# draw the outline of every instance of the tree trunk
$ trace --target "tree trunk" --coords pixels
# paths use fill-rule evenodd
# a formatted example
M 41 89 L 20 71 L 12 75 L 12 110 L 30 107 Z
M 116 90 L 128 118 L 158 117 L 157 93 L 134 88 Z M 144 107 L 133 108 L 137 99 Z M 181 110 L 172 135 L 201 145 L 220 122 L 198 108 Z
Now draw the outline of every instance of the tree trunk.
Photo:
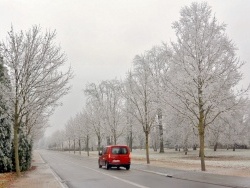
M 114 134 L 114 145 L 116 145 L 117 141 L 116 134 Z
M 102 137 L 98 136 L 98 154 L 100 152 L 101 148 L 101 138 Z
M 157 143 L 155 139 L 153 146 L 154 152 L 157 152 Z
M 133 137 L 132 132 L 132 123 L 130 129 L 130 133 L 129 144 L 130 150 L 132 153 L 133 140 L 132 135 Z
M 81 156 L 81 140 L 79 138 L 79 153 Z
M 106 137 L 107 141 L 107 145 L 111 145 L 111 143 L 110 136 L 108 136 Z
M 129 142 L 130 138 L 128 134 L 126 137 L 126 145 L 129 146 L 130 142 L 130 140 Z
M 160 143 L 160 149 L 159 153 L 164 153 L 164 145 L 163 132 L 162 117 L 162 110 L 160 109 L 158 109 L 158 115 L 159 129 Z
M 21 175 L 20 171 L 19 156 L 19 151 L 18 153 L 19 145 L 19 133 L 18 135 L 19 131 L 18 115 L 17 111 L 18 112 L 17 108 L 18 106 L 18 101 L 17 99 L 15 106 L 14 124 L 14 145 L 15 159 L 15 163 L 16 173 L 19 178 Z
M 188 149 L 187 145 L 186 147 L 185 145 L 184 150 L 185 155 L 187 155 Z
M 193 150 L 196 150 L 197 149 L 197 145 L 195 143 L 193 146 Z
M 75 138 L 74 140 L 74 155 L 76 150 L 75 147 Z
M 201 123 L 201 126 L 199 123 L 199 130 L 200 146 L 200 152 L 201 166 L 201 170 L 204 171 L 205 171 L 205 162 L 204 147 L 204 127 Z
M 204 149 L 205 143 L 204 145 L 205 130 L 204 119 L 205 119 L 204 115 L 203 102 L 202 93 L 203 95 L 202 87 L 202 83 L 200 75 L 198 77 L 198 95 L 199 113 L 199 122 L 198 127 L 200 143 L 200 152 L 201 166 L 201 170 L 204 171 L 205 171 L 205 164 Z M 201 70 L 200 65 L 200 61 L 198 66 L 199 70 Z
M 217 150 L 218 143 L 216 142 L 214 146 L 214 151 L 218 151 Z
M 70 152 L 70 138 L 69 140 L 69 154 Z
M 86 142 L 86 146 L 87 156 L 89 156 L 89 135 L 87 135 Z
M 145 133 L 146 141 L 146 154 L 147 164 L 150 164 L 149 153 L 149 133 L 146 129 Z
M 18 138 L 19 140 L 18 135 L 18 126 L 16 125 L 17 123 L 15 119 L 14 132 L 14 143 L 15 159 L 15 165 L 17 177 L 20 177 L 21 175 L 20 171 L 19 158 L 19 153 L 18 151 L 19 145 Z

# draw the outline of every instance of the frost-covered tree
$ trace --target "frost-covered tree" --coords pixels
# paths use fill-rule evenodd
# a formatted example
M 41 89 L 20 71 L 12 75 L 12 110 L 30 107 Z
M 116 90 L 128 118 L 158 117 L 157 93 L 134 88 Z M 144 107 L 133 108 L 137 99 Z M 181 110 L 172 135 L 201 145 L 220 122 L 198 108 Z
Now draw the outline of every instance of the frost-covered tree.
M 223 134 L 220 135 L 220 142 L 225 145 L 226 143 L 227 147 L 228 148 L 233 148 L 234 151 L 236 147 L 237 146 L 241 146 L 245 145 L 245 147 L 248 143 L 248 135 L 249 125 L 246 120 L 247 115 L 247 111 L 249 106 L 247 105 L 238 110 L 230 111 L 230 113 L 224 114 L 220 117 L 220 118 L 224 125 L 224 129 Z
M 12 161 L 11 157 L 12 153 L 11 145 L 12 141 L 12 126 L 11 119 L 10 114 L 11 116 L 11 111 L 8 100 L 8 97 L 3 93 L 1 91 L 5 90 L 9 90 L 10 92 L 10 84 L 9 82 L 6 68 L 4 66 L 2 58 L 0 58 L 0 169 L 0 173 L 5 172 L 11 171 L 12 169 Z
M 228 125 L 225 122 L 224 118 L 221 116 L 220 116 L 213 122 L 214 123 L 210 125 L 208 131 L 207 129 L 208 135 L 208 139 L 210 144 L 208 145 L 213 145 L 214 147 L 214 151 L 216 151 L 219 143 L 223 144 L 226 142 L 222 141 L 221 142 L 221 138 L 225 131 L 225 125 Z
M 146 154 L 147 164 L 151 163 L 150 162 L 149 153 L 149 138 L 150 132 L 154 122 L 155 122 L 155 118 L 157 113 L 157 109 L 155 101 L 155 94 L 152 88 L 153 82 L 148 63 L 147 55 L 140 56 L 136 56 L 134 60 L 134 68 L 133 72 L 129 72 L 127 79 L 124 85 L 123 95 L 126 99 L 130 101 L 132 110 L 130 112 L 139 123 L 141 126 L 145 136 L 145 140 Z
M 85 149 L 87 152 L 87 156 L 89 156 L 89 152 L 90 144 L 91 135 L 93 134 L 93 130 L 91 119 L 88 115 L 91 114 L 86 112 L 90 110 L 91 109 L 84 109 L 82 113 L 81 114 L 81 120 L 82 124 L 81 125 L 83 132 L 83 139 L 85 143 Z
M 93 131 L 97 138 L 97 143 L 98 153 L 101 149 L 101 143 L 103 139 L 104 135 L 104 110 L 104 91 L 103 85 L 100 84 L 98 85 L 94 83 L 90 83 L 92 84 L 87 85 L 84 91 L 86 98 L 87 96 L 86 109 L 89 109 L 85 111 L 87 112 L 88 120 L 92 126 Z
M 125 133 L 126 131 L 125 138 L 127 144 L 130 148 L 131 152 L 132 152 L 135 139 L 136 139 L 138 131 L 136 130 L 139 128 L 138 123 L 135 118 L 134 118 L 132 114 L 133 112 L 133 106 L 132 106 L 130 101 L 126 99 L 125 98 L 125 102 L 123 110 L 124 117 L 126 117 L 126 126 Z
M 248 101 L 248 103 L 246 107 L 246 112 L 243 117 L 243 122 L 246 128 L 245 133 L 247 138 L 247 142 L 246 140 L 248 147 L 250 144 L 250 101 Z
M 160 145 L 159 134 L 159 129 L 157 125 L 155 124 L 156 125 L 152 126 L 150 133 L 150 137 L 151 145 L 154 151 L 156 152 L 158 149 Z
M 54 42 L 56 35 L 55 30 L 54 32 L 46 31 L 44 34 L 39 27 L 33 26 L 30 30 L 23 32 L 16 33 L 12 27 L 8 35 L 7 40 L 3 42 L 0 49 L 0 53 L 3 58 L 9 73 L 12 89 L 12 93 L 8 93 L 10 97 L 9 100 L 13 109 L 14 146 L 15 150 L 15 161 L 17 176 L 20 176 L 19 157 L 18 150 L 19 146 L 19 135 L 18 131 L 22 122 L 25 123 L 24 117 L 29 116 L 30 112 L 40 111 L 50 116 L 55 107 L 59 104 L 58 102 L 61 97 L 68 93 L 69 87 L 67 86 L 68 82 L 71 77 L 71 70 L 70 68 L 64 72 L 61 68 L 64 64 L 66 60 L 65 55 L 58 46 Z M 25 119 L 29 120 L 29 117 Z
M 169 143 L 168 143 L 171 147 L 175 147 L 175 151 L 180 151 L 182 148 L 186 155 L 186 153 L 188 148 L 192 147 L 192 146 L 196 145 L 196 138 L 191 122 L 184 116 L 183 116 L 177 112 L 172 108 L 167 108 L 165 113 L 169 115 L 165 117 L 164 122 L 166 122 L 166 133 L 167 139 Z M 173 97 L 172 100 L 174 100 Z
M 112 138 L 112 143 L 116 145 L 119 137 L 123 134 L 125 127 L 126 123 L 125 122 L 125 117 L 124 119 L 122 113 L 123 103 L 123 99 L 121 93 L 120 86 L 120 82 L 117 80 L 112 80 L 110 81 L 103 81 L 101 84 L 103 85 L 104 97 L 104 115 L 106 126 L 104 127 L 108 135 L 110 134 Z
M 84 123 L 83 118 L 81 113 L 77 113 L 73 119 L 73 124 L 75 136 L 76 141 L 78 144 L 79 155 L 80 154 L 81 154 L 82 147 L 82 143 L 84 139 L 84 128 L 83 130 Z
M 76 120 L 73 116 L 72 119 L 71 117 L 69 121 L 70 123 L 70 130 L 72 135 L 73 145 L 74 154 L 76 153 L 76 149 L 77 141 L 79 140 L 78 135 L 79 137 L 78 130 L 79 132 L 78 127 L 76 121 Z
M 57 142 L 59 147 L 63 152 L 64 149 L 64 141 L 66 140 L 65 137 L 65 131 L 66 130 L 63 129 L 59 130 L 57 138 Z
M 181 16 L 179 20 L 173 23 L 173 29 L 175 30 L 177 41 L 172 43 L 173 53 L 172 63 L 170 67 L 170 71 L 166 77 L 165 81 L 167 90 L 171 95 L 177 97 L 179 101 L 169 99 L 168 103 L 180 113 L 188 118 L 197 129 L 199 133 L 201 164 L 201 170 L 205 172 L 204 145 L 206 128 L 214 122 L 214 120 L 222 114 L 237 108 L 244 103 L 244 99 L 245 89 L 237 89 L 237 85 L 242 78 L 240 70 L 243 64 L 236 56 L 236 47 L 229 38 L 225 34 L 226 25 L 218 22 L 212 15 L 211 7 L 204 3 L 194 3 L 181 9 Z
M 63 144 L 66 139 L 65 138 L 65 131 L 63 130 L 58 130 L 56 131 L 49 137 L 47 142 L 48 142 L 47 144 L 49 149 L 62 150 L 64 149 L 64 145 Z
M 71 127 L 72 125 L 72 118 L 71 118 L 66 122 L 65 127 L 65 133 L 66 139 L 68 143 L 68 147 L 69 153 L 70 153 L 72 141 L 73 141 L 74 137 L 73 131 Z
M 117 80 L 112 80 L 110 81 L 103 81 L 98 85 L 93 83 L 88 85 L 85 90 L 85 94 L 88 98 L 87 105 L 93 110 L 87 112 L 91 122 L 94 128 L 94 132 L 95 132 L 98 138 L 98 149 L 100 143 L 103 136 L 102 133 L 105 132 L 107 139 L 107 144 L 111 144 L 111 142 L 116 145 L 118 139 L 123 133 L 125 123 L 125 119 L 122 115 L 123 101 L 120 90 L 120 82 Z
M 171 54 L 166 45 L 165 43 L 162 47 L 154 47 L 149 51 L 147 53 L 148 64 L 150 73 L 152 78 L 153 84 L 151 84 L 152 88 L 152 89 L 155 93 L 155 101 L 157 108 L 157 122 L 159 131 L 157 131 L 159 136 L 159 141 L 160 153 L 164 153 L 164 145 L 163 126 L 162 121 L 163 115 L 167 115 L 168 114 L 163 114 L 163 108 L 167 107 L 162 105 L 162 101 L 163 94 L 161 88 L 163 84 L 161 79 L 162 75 L 168 68 L 168 62 L 169 58 L 167 57 Z

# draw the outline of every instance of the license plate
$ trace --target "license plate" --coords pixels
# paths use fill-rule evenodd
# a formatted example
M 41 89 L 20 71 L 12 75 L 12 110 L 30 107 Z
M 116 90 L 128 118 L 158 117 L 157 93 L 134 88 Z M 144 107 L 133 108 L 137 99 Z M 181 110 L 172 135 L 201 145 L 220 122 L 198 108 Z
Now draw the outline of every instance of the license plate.
M 113 162 L 120 162 L 120 160 L 113 160 Z

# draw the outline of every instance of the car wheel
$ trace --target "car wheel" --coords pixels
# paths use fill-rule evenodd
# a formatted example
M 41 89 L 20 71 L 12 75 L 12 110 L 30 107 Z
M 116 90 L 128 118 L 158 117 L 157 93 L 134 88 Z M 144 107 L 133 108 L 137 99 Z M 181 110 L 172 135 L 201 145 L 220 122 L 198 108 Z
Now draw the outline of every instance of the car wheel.
M 98 161 L 99 167 L 100 168 L 102 168 L 102 165 L 100 165 L 100 161 Z
M 127 165 L 126 168 L 126 170 L 129 170 L 130 169 L 130 165 Z
M 107 161 L 105 164 L 107 170 L 109 170 L 110 166 Z

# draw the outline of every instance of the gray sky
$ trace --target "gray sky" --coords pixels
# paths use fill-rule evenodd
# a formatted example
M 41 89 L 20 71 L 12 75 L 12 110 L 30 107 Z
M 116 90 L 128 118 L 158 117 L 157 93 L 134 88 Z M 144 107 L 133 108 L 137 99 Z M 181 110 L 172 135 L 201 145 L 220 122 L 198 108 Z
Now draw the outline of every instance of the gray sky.
M 56 30 L 58 43 L 66 54 L 68 59 L 67 64 L 72 66 L 75 76 L 71 81 L 72 88 L 71 93 L 66 96 L 62 99 L 63 106 L 57 108 L 50 121 L 52 127 L 47 129 L 46 135 L 51 135 L 55 130 L 62 129 L 67 121 L 84 107 L 84 99 L 83 90 L 87 83 L 98 82 L 115 78 L 119 79 L 124 78 L 126 73 L 132 64 L 132 60 L 136 54 L 140 54 L 147 50 L 151 49 L 154 45 L 159 45 L 163 42 L 168 42 L 175 39 L 175 35 L 171 26 L 173 22 L 178 20 L 181 7 L 188 5 L 194 1 L 188 0 L 81 0 L 0 0 L 0 16 L 1 20 L 0 33 L 0 40 L 4 40 L 12 24 L 15 30 L 26 30 L 33 25 L 39 25 L 44 29 Z M 250 82 L 250 0 L 210 0 L 208 2 L 220 23 L 223 22 L 227 24 L 227 28 L 226 32 L 239 49 L 238 54 L 241 60 L 246 61 L 243 71 L 245 77 L 243 83 L 245 85 Z

